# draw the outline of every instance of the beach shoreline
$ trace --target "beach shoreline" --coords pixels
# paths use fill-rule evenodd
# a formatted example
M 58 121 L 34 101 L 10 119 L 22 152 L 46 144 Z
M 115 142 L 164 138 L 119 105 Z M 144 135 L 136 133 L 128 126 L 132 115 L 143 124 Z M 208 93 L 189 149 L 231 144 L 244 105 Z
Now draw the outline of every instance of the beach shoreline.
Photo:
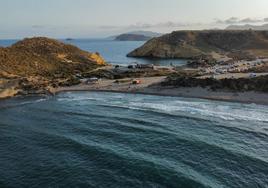
M 257 92 L 253 91 L 241 92 L 223 91 L 219 90 L 217 91 L 213 91 L 209 89 L 200 87 L 173 87 L 161 86 L 160 82 L 163 82 L 166 78 L 164 75 L 159 77 L 155 77 L 129 78 L 117 80 L 101 80 L 96 83 L 87 84 L 83 83 L 78 85 L 62 87 L 54 88 L 51 87 L 44 92 L 29 93 L 25 95 L 16 94 L 15 90 L 11 94 L 10 92 L 6 93 L 0 97 L 0 99 L 6 99 L 18 96 L 30 96 L 34 95 L 38 96 L 51 95 L 56 95 L 60 93 L 67 92 L 105 92 L 116 93 L 137 94 L 150 95 L 163 96 L 176 97 L 204 99 L 208 100 L 219 101 L 233 102 L 250 104 L 251 103 L 263 105 L 268 105 L 268 93 Z M 142 84 L 132 84 L 133 80 L 140 80 Z
M 152 95 L 156 96 L 175 97 L 189 98 L 196 99 L 200 99 L 216 101 L 229 102 L 241 103 L 248 104 L 268 105 L 268 101 L 261 100 L 257 100 L 254 98 L 250 99 L 244 98 L 246 99 L 231 98 L 230 96 L 235 94 L 239 95 L 244 93 L 228 93 L 231 95 L 226 95 L 222 97 L 217 97 L 195 96 L 180 94 L 168 94 L 163 92 L 156 92 L 136 91 L 125 91 L 105 90 L 99 90 L 87 89 L 89 90 L 83 89 L 70 89 L 68 90 L 60 90 L 53 94 L 54 95 L 55 95 L 66 92 L 98 92 L 111 93 L 130 94 Z M 252 94 L 262 95 L 264 94 L 250 92 Z M 222 94 L 223 92 L 211 92 L 213 93 L 217 93 Z M 223 93 L 227 94 L 227 92 L 225 92 Z M 245 92 L 248 93 L 250 93 L 249 92 Z
M 239 92 L 217 91 L 212 91 L 208 89 L 199 87 L 181 87 L 177 88 L 173 87 L 163 87 L 156 84 L 159 83 L 166 77 L 151 77 L 149 78 L 141 78 L 143 84 L 137 85 L 132 85 L 128 83 L 119 84 L 115 84 L 113 80 L 108 80 L 102 81 L 97 84 L 88 85 L 82 84 L 74 86 L 57 88 L 50 92 L 55 95 L 64 92 L 81 92 L 85 91 L 92 92 L 108 92 L 115 93 L 138 94 L 148 95 L 167 96 L 173 97 L 196 98 L 210 100 L 219 101 L 234 102 L 245 103 L 250 104 L 251 103 L 263 105 L 268 105 L 268 93 L 263 93 L 251 91 L 245 92 Z

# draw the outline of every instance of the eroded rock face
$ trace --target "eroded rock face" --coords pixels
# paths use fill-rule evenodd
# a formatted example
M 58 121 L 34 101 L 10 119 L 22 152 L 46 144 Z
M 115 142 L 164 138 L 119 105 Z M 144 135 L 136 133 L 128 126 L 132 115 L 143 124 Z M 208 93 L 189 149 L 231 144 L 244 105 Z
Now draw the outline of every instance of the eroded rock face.
M 218 31 L 177 31 L 151 40 L 146 43 L 141 47 L 129 53 L 128 56 L 133 57 L 141 57 L 164 58 L 179 58 L 194 59 L 199 56 L 209 56 L 213 53 L 223 53 L 227 54 L 233 51 L 239 51 L 248 52 L 252 53 L 256 55 L 261 55 L 268 56 L 268 31 L 227 31 L 222 30 Z
M 92 53 L 89 57 L 89 59 L 93 61 L 94 62 L 95 62 L 99 65 L 105 65 L 106 63 L 103 57 L 97 52 L 96 53 Z

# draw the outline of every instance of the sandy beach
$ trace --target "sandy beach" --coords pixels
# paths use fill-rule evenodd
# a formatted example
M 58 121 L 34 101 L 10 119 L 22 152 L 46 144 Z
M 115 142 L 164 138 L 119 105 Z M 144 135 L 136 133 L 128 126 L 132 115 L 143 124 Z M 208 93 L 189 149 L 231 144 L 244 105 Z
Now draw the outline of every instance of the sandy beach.
M 253 92 L 237 92 L 213 91 L 203 88 L 199 87 L 189 88 L 179 87 L 181 88 L 167 87 L 157 86 L 155 85 L 163 81 L 167 77 L 146 77 L 142 78 L 136 78 L 141 81 L 141 84 L 136 85 L 131 82 L 136 79 L 124 79 L 116 81 L 114 80 L 101 80 L 96 83 L 88 84 L 81 84 L 76 86 L 66 87 L 61 87 L 50 91 L 55 94 L 62 92 L 73 91 L 88 91 L 109 92 L 128 93 L 145 94 L 167 96 L 175 96 L 182 97 L 197 98 L 215 100 L 235 102 L 248 103 L 252 103 L 259 104 L 268 105 L 268 94 L 264 93 Z

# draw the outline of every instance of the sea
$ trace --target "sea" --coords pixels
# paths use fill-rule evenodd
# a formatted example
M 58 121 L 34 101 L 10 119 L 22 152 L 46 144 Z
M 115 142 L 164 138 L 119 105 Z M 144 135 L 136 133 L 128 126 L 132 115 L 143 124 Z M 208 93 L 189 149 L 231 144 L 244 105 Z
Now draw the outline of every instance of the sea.
M 143 41 L 117 41 L 105 39 L 76 39 L 68 40 L 58 39 L 61 41 L 65 43 L 74 45 L 82 49 L 83 50 L 91 52 L 97 52 L 101 54 L 108 63 L 116 65 L 142 64 L 151 64 L 163 66 L 179 66 L 187 64 L 187 60 L 179 59 L 163 59 L 141 58 L 133 58 L 127 57 L 127 54 L 137 48 L 142 46 L 145 42 Z M 0 40 L 0 47 L 7 47 L 17 42 L 19 40 Z
M 149 95 L 96 92 L 64 92 L 53 96 L 43 97 L 39 96 L 19 97 L 0 101 L 0 187 L 39 187 L 58 187 L 137 188 L 241 188 L 268 188 L 268 106 L 262 105 L 187 98 Z M 143 44 L 139 42 L 116 43 L 111 41 L 102 42 L 93 49 L 94 45 L 82 44 L 87 42 L 83 41 L 78 45 L 82 48 L 102 52 L 107 59 L 111 61 L 125 63 L 134 61 L 123 56 L 124 52 Z M 109 51 L 107 45 L 102 44 L 114 44 L 115 56 Z

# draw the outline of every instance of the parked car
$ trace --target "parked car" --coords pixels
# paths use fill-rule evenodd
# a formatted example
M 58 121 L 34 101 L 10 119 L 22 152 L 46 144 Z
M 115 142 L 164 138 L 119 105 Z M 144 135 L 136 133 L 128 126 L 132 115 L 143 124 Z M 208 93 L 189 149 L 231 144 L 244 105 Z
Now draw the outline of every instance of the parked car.
M 87 84 L 91 84 L 96 83 L 100 80 L 99 79 L 95 77 L 93 77 L 88 79 L 87 79 L 85 83 Z
M 254 78 L 258 76 L 254 73 L 251 73 L 249 77 L 252 78 Z

